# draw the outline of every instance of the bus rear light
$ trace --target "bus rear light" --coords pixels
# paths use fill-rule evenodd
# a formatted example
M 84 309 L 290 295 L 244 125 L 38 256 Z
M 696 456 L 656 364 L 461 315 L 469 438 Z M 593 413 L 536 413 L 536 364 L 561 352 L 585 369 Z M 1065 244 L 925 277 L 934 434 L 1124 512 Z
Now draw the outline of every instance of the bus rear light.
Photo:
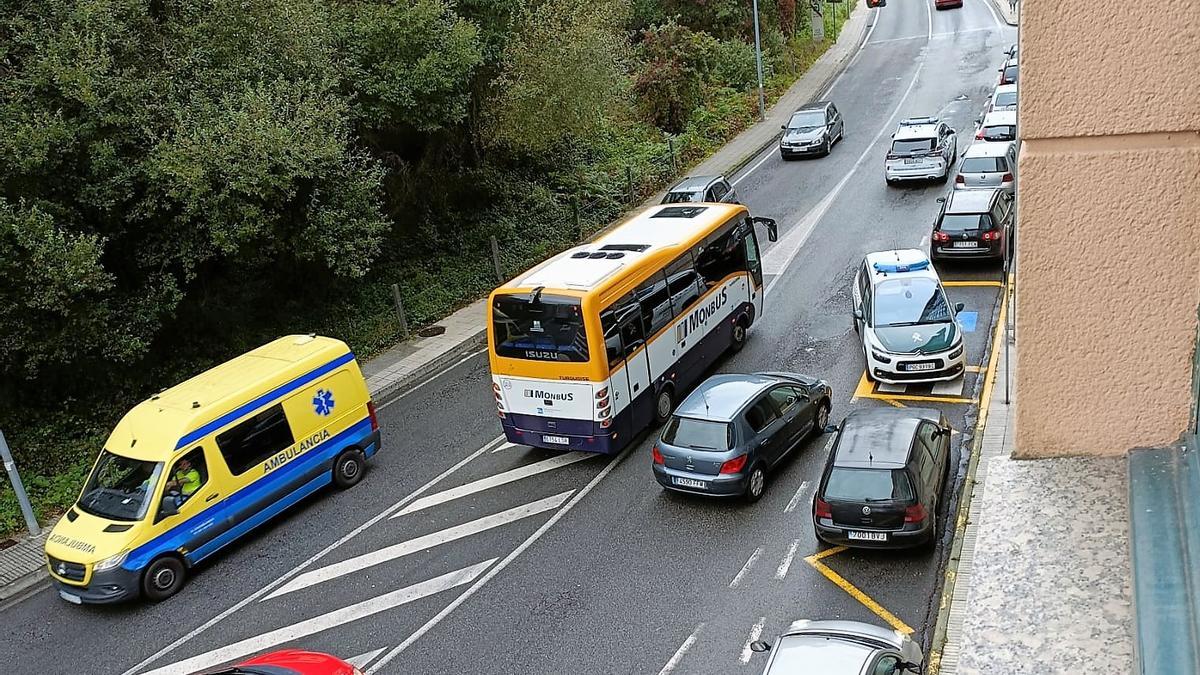
M 493 383 L 493 389 L 495 393 L 499 394 L 500 390 L 500 386 L 496 383 Z
M 606 399 L 608 395 L 608 387 L 605 387 L 596 392 L 595 397 L 597 399 Z
M 604 419 L 609 418 L 611 414 L 611 410 L 606 408 L 607 409 L 599 410 L 597 414 L 599 418 Z
M 599 425 L 602 428 L 606 429 L 610 427 L 612 423 L 612 419 L 608 418 L 602 420 Z
M 596 405 L 597 409 L 603 409 L 609 407 L 610 403 L 608 398 L 604 398 L 602 401 L 598 401 Z

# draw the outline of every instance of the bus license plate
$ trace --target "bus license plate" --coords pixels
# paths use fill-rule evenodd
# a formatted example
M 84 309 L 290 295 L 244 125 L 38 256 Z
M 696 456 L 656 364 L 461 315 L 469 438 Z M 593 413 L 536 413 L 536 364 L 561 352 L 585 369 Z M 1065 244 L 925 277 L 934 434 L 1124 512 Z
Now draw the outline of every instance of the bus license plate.
M 703 481 L 678 477 L 673 477 L 673 482 L 676 486 L 693 488 L 698 489 L 707 489 L 707 484 Z
M 81 599 L 79 596 L 60 590 L 59 593 L 60 597 L 65 600 L 74 604 L 81 605 L 82 603 Z
M 874 541 L 878 541 L 882 542 L 887 541 L 887 534 L 883 532 L 862 532 L 848 531 L 847 533 L 848 539 L 853 540 Z
M 907 371 L 920 371 L 933 370 L 937 367 L 935 363 L 918 363 L 914 364 L 909 364 L 905 367 Z
M 570 443 L 570 439 L 564 436 L 548 435 L 543 435 L 541 440 L 545 443 L 550 443 L 554 444 L 567 445 Z

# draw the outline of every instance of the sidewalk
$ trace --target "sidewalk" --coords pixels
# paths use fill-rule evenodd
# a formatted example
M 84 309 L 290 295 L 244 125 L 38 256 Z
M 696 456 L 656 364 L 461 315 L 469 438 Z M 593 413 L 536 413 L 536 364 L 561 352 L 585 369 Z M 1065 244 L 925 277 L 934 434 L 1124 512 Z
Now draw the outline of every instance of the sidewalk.
M 1002 344 L 981 444 L 967 524 L 960 538 L 957 570 L 946 574 L 951 603 L 941 611 L 947 623 L 945 644 L 941 651 L 939 675 L 1030 674 L 1089 672 L 1100 662 L 1103 672 L 1132 673 L 1134 653 L 1126 458 L 1011 459 L 1016 391 L 1005 405 L 1004 350 Z
M 1010 5 L 1008 0 L 990 0 L 1001 18 L 1010 26 L 1017 26 L 1019 22 L 1020 1 L 1018 0 L 1014 5 Z
M 486 299 L 480 299 L 446 317 L 432 326 L 421 330 L 412 338 L 361 364 L 371 396 L 379 402 L 421 382 L 481 349 L 484 343 Z M 766 119 L 748 128 L 686 174 L 731 174 L 747 164 L 764 149 L 776 142 L 781 128 L 795 108 L 818 97 L 842 71 L 856 52 L 873 13 L 860 4 L 845 23 L 836 43 L 817 59 L 809 69 L 767 112 Z M 13 545 L 0 551 L 0 604 L 48 578 L 43 555 L 45 531 L 40 539 L 23 538 Z M 639 209 L 658 204 L 663 193 L 659 192 L 641 205 Z

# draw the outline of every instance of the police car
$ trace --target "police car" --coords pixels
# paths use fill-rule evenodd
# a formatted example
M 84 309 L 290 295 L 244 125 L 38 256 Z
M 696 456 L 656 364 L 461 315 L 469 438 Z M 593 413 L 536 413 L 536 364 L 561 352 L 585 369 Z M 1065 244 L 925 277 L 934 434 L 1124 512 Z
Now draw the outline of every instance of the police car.
M 928 180 L 937 179 L 943 181 L 948 177 L 950 169 L 956 158 L 957 140 L 956 131 L 935 117 L 915 117 L 902 120 L 892 137 L 893 141 L 885 160 L 885 179 L 890 186 L 900 180 Z
M 868 379 L 893 384 L 952 380 L 962 375 L 965 368 L 965 350 L 955 314 L 963 309 L 962 303 L 950 306 L 939 278 L 925 253 L 909 249 L 869 253 L 859 265 L 853 286 L 853 322 L 862 342 Z

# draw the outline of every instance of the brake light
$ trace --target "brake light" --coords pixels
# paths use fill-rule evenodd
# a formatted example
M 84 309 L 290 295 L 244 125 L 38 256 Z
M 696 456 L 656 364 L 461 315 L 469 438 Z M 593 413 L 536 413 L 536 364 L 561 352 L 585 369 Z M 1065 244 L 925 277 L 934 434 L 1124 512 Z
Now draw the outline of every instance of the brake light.
M 819 497 L 814 499 L 814 516 L 817 518 L 832 518 L 832 512 L 829 503 Z
M 1005 173 L 1002 178 L 1003 183 L 1004 182 L 1011 182 L 1015 179 L 1014 178 L 1013 174 L 1009 173 Z
M 964 184 L 966 183 L 965 178 L 962 174 L 958 174 L 955 179 L 955 182 L 959 184 Z
M 606 429 L 610 427 L 612 423 L 612 418 L 606 418 L 601 421 L 599 425 L 602 428 Z
M 652 459 L 654 464 L 664 465 L 665 461 L 664 458 L 660 451 L 658 446 L 655 444 L 652 448 Z
M 597 399 L 603 399 L 607 398 L 608 394 L 608 387 L 605 387 L 600 390 L 596 392 L 595 397 Z
M 372 430 L 373 431 L 378 431 L 379 426 L 376 409 L 373 401 L 367 401 L 367 407 Z
M 935 231 L 932 235 L 932 240 L 940 242 L 948 242 L 950 239 L 949 235 L 944 232 L 940 231 Z
M 905 523 L 921 523 L 926 519 L 927 513 L 925 507 L 920 502 L 914 505 L 906 507 L 905 511 L 904 520 Z
M 975 137 L 978 141 L 984 139 L 984 131 L 982 127 L 981 127 L 979 131 L 977 133 Z
M 999 241 L 1001 237 L 1001 233 L 998 231 L 989 231 L 983 233 L 980 238 L 984 241 Z
M 720 474 L 731 474 L 740 472 L 745 467 L 748 457 L 749 456 L 744 454 L 723 463 L 719 471 Z

